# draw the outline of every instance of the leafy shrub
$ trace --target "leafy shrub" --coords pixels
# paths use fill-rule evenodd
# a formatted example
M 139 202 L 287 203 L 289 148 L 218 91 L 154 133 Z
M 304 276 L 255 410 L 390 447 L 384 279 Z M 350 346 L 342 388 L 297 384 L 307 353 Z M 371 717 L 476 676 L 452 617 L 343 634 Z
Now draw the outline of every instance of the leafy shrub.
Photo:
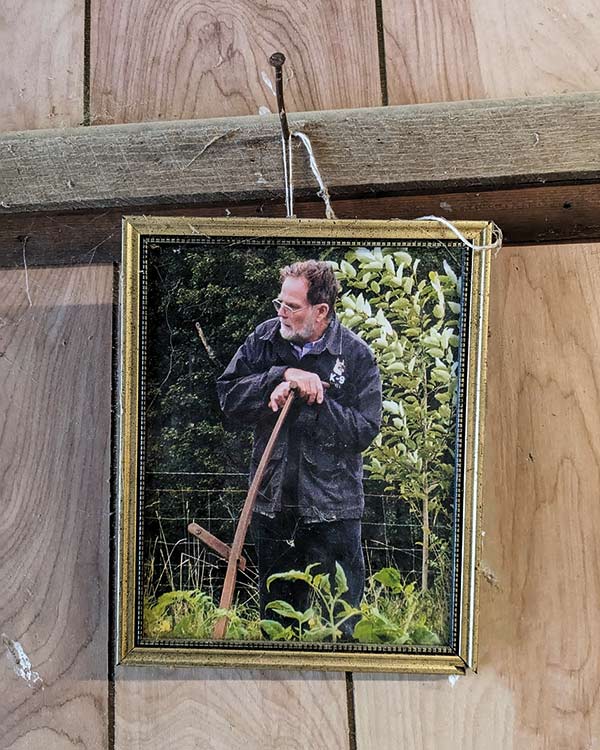
M 431 559 L 439 571 L 447 572 L 449 532 L 444 539 L 431 530 L 441 525 L 449 531 L 451 524 L 454 466 L 454 428 L 457 393 L 457 371 L 458 327 L 460 280 L 445 259 L 440 270 L 430 270 L 424 275 L 419 272 L 420 259 L 415 259 L 407 252 L 375 247 L 352 250 L 345 255 L 335 272 L 346 290 L 341 299 L 340 321 L 360 334 L 373 348 L 382 375 L 384 399 L 382 429 L 372 444 L 365 452 L 365 467 L 370 477 L 385 481 L 387 490 L 405 499 L 422 527 L 422 557 L 421 588 L 428 589 Z

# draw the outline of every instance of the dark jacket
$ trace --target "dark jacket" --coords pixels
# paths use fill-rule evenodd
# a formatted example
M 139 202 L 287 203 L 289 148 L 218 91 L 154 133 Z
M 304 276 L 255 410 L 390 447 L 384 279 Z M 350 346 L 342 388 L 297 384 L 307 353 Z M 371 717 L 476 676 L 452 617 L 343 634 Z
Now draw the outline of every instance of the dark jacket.
M 256 510 L 270 515 L 282 508 L 282 488 L 293 480 L 298 511 L 305 519 L 315 521 L 360 518 L 364 507 L 362 452 L 379 432 L 381 416 L 381 383 L 378 368 L 371 350 L 365 342 L 333 318 L 322 339 L 309 354 L 299 359 L 291 345 L 280 336 L 278 318 L 263 323 L 247 338 L 216 383 L 220 402 L 225 415 L 254 425 L 254 445 L 250 473 L 253 477 L 278 415 L 268 408 L 270 393 L 280 383 L 287 367 L 295 367 L 319 374 L 322 381 L 330 383 L 322 404 L 309 405 L 299 399 L 293 406 L 275 446 L 257 501 Z

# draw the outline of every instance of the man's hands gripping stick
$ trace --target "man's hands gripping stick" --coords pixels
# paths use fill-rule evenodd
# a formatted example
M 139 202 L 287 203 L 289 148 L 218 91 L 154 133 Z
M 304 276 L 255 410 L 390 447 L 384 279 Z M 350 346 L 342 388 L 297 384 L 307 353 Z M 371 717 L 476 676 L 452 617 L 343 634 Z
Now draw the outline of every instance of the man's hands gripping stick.
M 296 368 L 288 368 L 284 373 L 284 378 L 283 382 L 279 383 L 270 395 L 268 406 L 273 412 L 277 412 L 285 403 L 291 391 L 295 390 L 297 395 L 299 396 L 309 405 L 323 403 L 324 397 L 325 389 L 329 388 L 329 383 L 323 382 L 317 374 Z

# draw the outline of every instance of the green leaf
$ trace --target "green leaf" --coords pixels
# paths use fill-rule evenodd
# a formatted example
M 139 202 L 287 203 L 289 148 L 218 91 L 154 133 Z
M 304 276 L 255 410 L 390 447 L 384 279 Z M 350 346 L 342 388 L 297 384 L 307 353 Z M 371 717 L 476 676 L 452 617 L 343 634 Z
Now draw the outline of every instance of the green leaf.
M 366 619 L 361 619 L 356 625 L 353 632 L 354 639 L 362 643 L 379 643 L 380 641 L 376 633 L 375 626 L 373 622 Z
M 344 321 L 345 325 L 350 328 L 354 328 L 361 324 L 362 318 L 360 315 L 355 315 Z
M 314 576 L 312 583 L 314 587 L 320 591 L 322 591 L 326 594 L 331 595 L 331 584 L 329 574 L 318 574 Z
M 345 260 L 342 260 L 340 264 L 340 268 L 343 273 L 347 276 L 351 278 L 355 278 L 357 276 L 357 272 L 355 268 Z
M 388 372 L 393 373 L 403 372 L 405 370 L 405 366 L 403 362 L 394 362 L 386 368 Z
M 457 285 L 458 281 L 457 276 L 453 269 L 449 265 L 445 259 L 444 259 L 442 264 L 446 275 L 450 278 L 454 285 Z
M 419 625 L 409 631 L 409 636 L 410 642 L 415 645 L 440 645 L 440 638 L 433 632 L 423 625 Z
M 434 357 L 440 358 L 444 356 L 444 351 L 438 348 L 431 348 L 427 350 L 430 355 Z
M 434 271 L 430 271 L 432 272 L 429 272 L 429 277 L 431 284 L 431 285 L 436 291 L 436 292 L 440 290 L 441 288 L 441 284 L 440 282 L 438 273 Z
M 333 637 L 334 635 L 339 636 L 340 632 L 336 628 L 329 626 L 317 626 L 319 627 L 312 628 L 304 632 L 303 637 L 303 641 L 312 642 L 321 642 Z
M 384 587 L 392 589 L 395 592 L 401 591 L 403 587 L 403 582 L 401 574 L 396 568 L 388 567 L 387 568 L 383 568 L 373 575 L 372 578 L 383 585 Z
M 340 599 L 338 603 L 342 611 L 344 618 L 354 615 L 360 614 L 360 610 L 350 604 L 344 599 Z
M 282 600 L 278 600 L 267 603 L 266 608 L 272 610 L 277 614 L 281 616 L 296 620 L 300 623 L 304 622 L 304 613 L 296 611 L 289 603 Z
M 405 266 L 410 266 L 412 263 L 412 258 L 408 252 L 401 251 L 395 252 L 393 254 L 397 262 L 401 263 Z
M 361 248 L 355 249 L 355 254 L 358 260 L 362 263 L 366 263 L 370 262 L 374 259 L 374 255 L 366 248 Z
M 260 621 L 261 628 L 270 640 L 290 640 L 295 635 L 291 626 L 285 627 L 280 623 L 272 620 L 265 619 Z
M 384 410 L 392 414 L 396 415 L 400 415 L 400 408 L 398 404 L 392 401 L 384 400 L 382 404 Z
M 409 637 L 403 629 L 375 610 L 373 609 L 364 617 L 358 622 L 354 629 L 353 637 L 361 642 L 370 643 L 406 643 Z
M 310 584 L 312 577 L 310 574 L 308 567 L 305 571 L 294 570 L 273 574 L 267 579 L 267 590 L 270 590 L 270 587 L 273 581 L 278 580 L 292 581 L 294 580 L 303 581 Z
M 342 566 L 336 561 L 335 584 L 335 596 L 339 597 L 343 594 L 348 591 L 348 587 L 346 575 L 344 570 Z
M 447 370 L 440 367 L 437 367 L 432 370 L 432 375 L 434 379 L 440 382 L 444 383 L 448 383 L 450 379 L 450 374 Z

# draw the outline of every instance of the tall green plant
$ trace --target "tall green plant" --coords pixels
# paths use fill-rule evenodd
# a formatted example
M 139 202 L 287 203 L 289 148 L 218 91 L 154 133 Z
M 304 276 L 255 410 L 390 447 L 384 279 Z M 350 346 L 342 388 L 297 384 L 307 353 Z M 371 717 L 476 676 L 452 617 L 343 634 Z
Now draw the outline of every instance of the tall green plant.
M 427 590 L 432 563 L 445 568 L 448 540 L 437 537 L 433 530 L 441 516 L 450 522 L 454 456 L 453 443 L 457 377 L 458 324 L 460 281 L 445 259 L 438 269 L 419 273 L 420 260 L 403 251 L 375 247 L 354 249 L 345 255 L 336 272 L 343 286 L 340 315 L 341 322 L 361 335 L 373 349 L 382 375 L 384 399 L 382 430 L 365 453 L 365 467 L 372 478 L 384 480 L 391 491 L 405 499 L 422 526 L 422 555 L 421 588 Z

